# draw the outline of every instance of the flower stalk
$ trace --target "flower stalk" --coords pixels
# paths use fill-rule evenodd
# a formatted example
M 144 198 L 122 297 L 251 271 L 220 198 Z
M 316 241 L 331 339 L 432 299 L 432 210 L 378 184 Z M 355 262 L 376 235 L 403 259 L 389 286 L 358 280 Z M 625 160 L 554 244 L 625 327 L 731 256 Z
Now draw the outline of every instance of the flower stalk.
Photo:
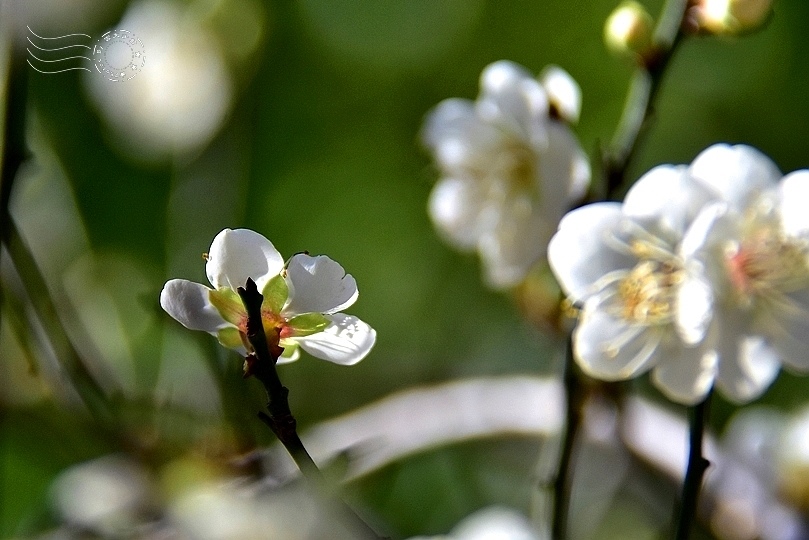
M 249 277 L 245 287 L 239 287 L 237 291 L 247 311 L 247 338 L 253 348 L 254 359 L 248 359 L 249 373 L 255 376 L 263 385 L 267 394 L 267 407 L 270 415 L 260 412 L 258 417 L 271 429 L 288 451 L 300 470 L 308 477 L 316 476 L 315 481 L 321 482 L 319 470 L 311 457 L 306 450 L 296 430 L 296 421 L 291 412 L 288 401 L 289 390 L 281 382 L 276 369 L 276 361 L 283 351 L 278 344 L 279 340 L 278 330 L 274 331 L 272 351 L 265 334 L 261 314 L 261 308 L 264 298 L 253 281 Z
M 704 430 L 707 419 L 711 393 L 709 393 L 705 400 L 689 408 L 689 458 L 684 481 L 678 521 L 674 538 L 678 540 L 685 540 L 689 538 L 693 523 L 696 517 L 698 500 L 704 474 L 711 463 L 702 455 Z
M 270 415 L 259 411 L 258 416 L 273 432 L 284 446 L 304 476 L 316 486 L 328 493 L 327 484 L 321 472 L 303 444 L 297 432 L 295 419 L 290 409 L 288 399 L 289 390 L 282 384 L 276 369 L 276 362 L 283 352 L 279 344 L 281 332 L 276 328 L 268 341 L 263 325 L 261 313 L 264 298 L 253 279 L 248 278 L 245 287 L 238 287 L 237 291 L 247 313 L 246 336 L 254 351 L 248 356 L 246 376 L 253 375 L 262 383 L 267 394 L 267 408 Z M 349 507 L 343 502 L 341 516 L 352 529 L 363 532 L 364 538 L 380 538 L 373 529 Z
M 624 182 L 627 169 L 638 147 L 638 143 L 643 131 L 647 128 L 653 112 L 655 99 L 667 67 L 684 34 L 682 29 L 688 6 L 687 0 L 667 0 L 654 33 L 653 43 L 648 53 L 641 55 L 633 77 L 621 117 L 608 149 L 602 153 L 603 180 L 603 193 L 607 198 L 613 197 Z M 600 198 L 591 193 L 589 200 L 595 200 Z
M 576 370 L 573 354 L 572 336 L 568 336 L 563 379 L 566 392 L 566 412 L 564 432 L 562 433 L 560 454 L 556 477 L 554 481 L 554 499 L 552 525 L 552 540 L 564 540 L 567 535 L 567 525 L 569 513 L 574 461 L 578 434 L 582 419 L 583 391 L 580 378 Z

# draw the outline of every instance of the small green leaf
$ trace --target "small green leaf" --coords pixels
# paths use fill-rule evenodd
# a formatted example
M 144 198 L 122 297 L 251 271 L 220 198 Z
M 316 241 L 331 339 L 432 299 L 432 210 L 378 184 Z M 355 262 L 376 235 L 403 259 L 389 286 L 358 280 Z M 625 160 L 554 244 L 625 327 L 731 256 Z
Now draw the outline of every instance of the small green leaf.
M 212 304 L 226 321 L 237 326 L 242 323 L 246 315 L 245 309 L 241 299 L 236 292 L 230 289 L 223 288 L 223 289 L 209 291 L 209 299 Z
M 288 325 L 294 330 L 294 336 L 298 337 L 303 336 L 307 336 L 322 331 L 329 325 L 330 321 L 323 315 L 319 313 L 306 313 L 294 317 L 288 321 Z
M 237 328 L 233 327 L 227 327 L 222 329 L 217 333 L 217 337 L 220 343 L 227 348 L 232 349 L 237 349 L 244 346 L 244 343 L 242 339 L 241 334 Z
M 285 278 L 279 274 L 270 279 L 264 287 L 262 294 L 264 296 L 263 307 L 268 308 L 273 314 L 279 314 L 283 308 L 287 300 L 289 293 Z

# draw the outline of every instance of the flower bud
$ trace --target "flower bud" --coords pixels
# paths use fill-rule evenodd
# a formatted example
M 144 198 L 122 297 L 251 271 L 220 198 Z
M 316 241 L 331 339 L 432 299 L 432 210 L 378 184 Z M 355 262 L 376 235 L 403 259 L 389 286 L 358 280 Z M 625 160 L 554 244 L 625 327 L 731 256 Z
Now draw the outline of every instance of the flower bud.
M 755 30 L 766 22 L 772 11 L 773 0 L 698 0 L 691 9 L 690 15 L 696 24 L 699 31 L 712 34 L 735 35 Z
M 633 0 L 626 0 L 613 11 L 606 21 L 604 29 L 604 37 L 607 48 L 617 56 L 644 57 L 651 48 L 653 28 L 653 19 L 643 6 Z

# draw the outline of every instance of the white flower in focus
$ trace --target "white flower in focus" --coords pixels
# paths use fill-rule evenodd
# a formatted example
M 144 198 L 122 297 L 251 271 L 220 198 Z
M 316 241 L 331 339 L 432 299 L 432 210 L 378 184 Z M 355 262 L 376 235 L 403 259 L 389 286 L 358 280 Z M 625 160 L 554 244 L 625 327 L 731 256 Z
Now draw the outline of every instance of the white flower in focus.
M 358 296 L 356 282 L 338 263 L 325 256 L 294 255 L 285 266 L 284 260 L 269 240 L 254 231 L 243 229 L 225 229 L 215 237 L 207 257 L 206 272 L 213 289 L 200 284 L 181 279 L 172 279 L 166 283 L 161 293 L 160 302 L 163 309 L 187 328 L 211 333 L 225 346 L 245 354 L 250 348 L 246 335 L 247 314 L 236 289 L 244 286 L 251 277 L 263 295 L 262 322 L 270 343 L 277 335 L 284 350 L 277 362 L 284 363 L 299 358 L 298 346 L 313 356 L 343 365 L 355 364 L 366 356 L 375 343 L 376 332 L 360 319 L 339 312 L 353 304 Z
M 105 119 L 121 139 L 120 146 L 140 157 L 163 159 L 172 155 L 192 152 L 208 143 L 222 124 L 230 108 L 232 99 L 232 83 L 215 36 L 206 30 L 195 17 L 194 12 L 183 7 L 182 3 L 166 0 L 147 0 L 133 3 L 117 26 L 135 34 L 144 44 L 146 59 L 143 69 L 128 81 L 113 83 L 94 71 L 85 77 L 89 92 Z
M 696 180 L 716 193 L 717 202 L 703 209 L 683 243 L 684 254 L 702 264 L 708 273 L 715 291 L 714 319 L 712 341 L 719 358 L 718 385 L 726 395 L 738 402 L 747 402 L 759 396 L 775 378 L 781 364 L 802 372 L 809 371 L 809 213 L 805 207 L 809 198 L 809 170 L 796 171 L 784 177 L 770 159 L 751 147 L 715 145 L 701 153 L 690 167 Z
M 545 256 L 547 243 L 566 209 L 585 192 L 590 176 L 589 164 L 573 134 L 563 120 L 576 121 L 580 107 L 580 91 L 571 77 L 558 67 L 549 67 L 539 81 L 518 65 L 507 61 L 500 61 L 488 66 L 481 75 L 481 92 L 476 102 L 463 99 L 448 99 L 439 104 L 428 116 L 423 133 L 425 144 L 433 153 L 442 174 L 429 199 L 429 213 L 436 227 L 448 242 L 463 250 L 477 250 L 483 260 L 489 285 L 500 288 L 514 285 L 524 278 L 531 266 Z
M 548 248 L 549 263 L 563 289 L 573 303 L 581 308 L 580 320 L 573 336 L 574 355 L 581 368 L 592 377 L 608 380 L 627 379 L 653 369 L 652 380 L 670 399 L 687 405 L 700 402 L 712 386 L 716 370 L 716 356 L 701 344 L 711 319 L 712 300 L 710 286 L 699 265 L 691 264 L 680 255 L 680 243 L 690 223 L 711 196 L 710 191 L 694 181 L 685 166 L 659 166 L 642 177 L 628 193 L 623 204 L 610 202 L 592 204 L 573 211 L 564 217 Z

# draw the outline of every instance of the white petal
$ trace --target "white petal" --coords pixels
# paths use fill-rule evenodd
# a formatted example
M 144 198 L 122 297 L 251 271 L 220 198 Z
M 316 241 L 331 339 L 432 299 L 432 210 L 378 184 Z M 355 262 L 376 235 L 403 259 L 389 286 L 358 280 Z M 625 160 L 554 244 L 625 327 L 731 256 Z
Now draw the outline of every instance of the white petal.
M 717 350 L 719 357 L 719 369 L 717 385 L 727 397 L 738 403 L 746 403 L 760 396 L 769 386 L 777 376 L 780 366 L 778 353 L 760 337 L 747 333 L 748 324 L 739 313 L 719 315 L 716 319 L 719 323 L 719 336 L 717 344 Z
M 454 98 L 442 101 L 427 115 L 421 137 L 426 145 L 433 153 L 438 164 L 446 174 L 459 174 L 468 168 L 469 163 L 474 163 L 496 146 L 503 135 L 497 128 L 484 122 L 479 118 L 472 101 Z
M 481 75 L 481 93 L 476 108 L 479 115 L 485 121 L 494 123 L 527 141 L 534 142 L 541 140 L 541 126 L 537 124 L 537 120 L 544 122 L 548 112 L 548 104 L 545 92 L 538 82 L 523 67 L 506 60 L 493 63 L 486 67 Z
M 641 177 L 628 192 L 624 201 L 623 211 L 626 215 L 634 218 L 654 221 L 657 226 L 674 234 L 676 238 L 681 238 L 702 207 L 713 198 L 709 189 L 694 181 L 689 177 L 685 166 L 662 165 L 652 169 Z
M 224 229 L 214 239 L 208 254 L 208 261 L 206 265 L 206 272 L 209 280 L 216 289 L 229 288 L 235 290 L 239 287 L 244 287 L 248 278 L 252 278 L 258 286 L 259 291 L 263 289 L 263 285 L 272 277 L 278 274 L 283 268 L 284 262 L 281 256 L 270 241 L 258 233 L 248 229 Z
M 593 300 L 587 302 L 573 337 L 575 358 L 584 372 L 596 378 L 611 381 L 629 379 L 646 371 L 659 360 L 657 351 L 661 335 L 653 329 L 638 325 L 631 325 L 604 312 Z
M 699 264 L 695 263 L 684 281 L 677 290 L 675 319 L 679 335 L 686 344 L 694 345 L 700 342 L 705 336 L 713 314 L 713 288 L 705 275 L 697 269 Z
M 709 203 L 698 215 L 687 231 L 680 245 L 680 254 L 687 259 L 696 259 L 702 262 L 706 274 L 713 281 L 716 286 L 721 286 L 725 281 L 725 249 L 737 242 L 740 237 L 740 217 L 738 213 L 731 211 L 725 203 Z
M 533 265 L 544 256 L 547 243 L 555 228 L 555 221 L 549 221 L 536 208 L 536 202 L 532 197 L 514 197 L 496 213 L 497 220 L 486 234 L 482 235 L 479 242 L 479 252 L 485 266 L 487 283 L 494 288 L 506 288 L 517 284 L 523 279 Z
M 445 178 L 436 184 L 429 197 L 428 208 L 429 214 L 435 226 L 441 235 L 450 243 L 461 249 L 470 250 L 475 248 L 482 230 L 488 228 L 481 214 L 482 208 L 485 203 L 485 195 L 482 191 L 481 185 L 473 180 L 453 178 Z
M 554 105 L 561 115 L 563 119 L 572 124 L 578 122 L 581 106 L 581 91 L 579 86 L 573 78 L 563 69 L 552 64 L 544 69 L 539 78 L 541 83 L 548 95 L 549 101 Z
M 547 128 L 548 144 L 547 148 L 543 150 L 538 160 L 538 188 L 541 194 L 542 212 L 546 219 L 558 221 L 566 210 L 583 195 L 589 185 L 590 175 L 589 163 L 573 134 L 567 126 L 557 123 L 550 123 Z
M 160 296 L 160 305 L 167 313 L 187 328 L 193 330 L 200 330 L 215 334 L 221 329 L 232 325 L 224 320 L 214 306 L 210 303 L 209 296 L 210 289 L 200 284 L 181 279 L 172 279 L 165 284 Z
M 805 288 L 783 296 L 788 304 L 772 309 L 772 318 L 766 322 L 770 340 L 781 356 L 781 360 L 783 364 L 799 372 L 806 373 L 809 369 L 809 290 Z
M 702 401 L 713 386 L 717 370 L 717 357 L 715 352 L 702 347 L 684 347 L 675 345 L 666 348 L 661 354 L 662 359 L 659 365 L 652 371 L 652 381 L 668 398 L 675 402 L 686 405 L 694 405 Z
M 355 279 L 350 274 L 346 274 L 342 266 L 328 257 L 322 255 L 313 257 L 305 254 L 297 254 L 291 258 L 287 267 L 287 273 L 289 288 L 289 297 L 286 305 L 283 310 L 283 315 L 287 317 L 305 313 L 319 313 L 330 314 L 344 309 L 354 303 L 358 296 L 358 291 Z
M 589 159 L 585 152 L 579 149 L 574 159 L 572 179 L 568 195 L 568 199 L 571 203 L 579 201 L 585 194 L 590 184 L 591 176 L 591 171 Z
M 809 199 L 809 170 L 799 170 L 784 177 L 779 186 L 780 208 L 782 223 L 785 234 L 792 236 L 801 236 L 806 237 L 809 233 L 809 213 L 806 206 Z
M 559 229 L 550 242 L 548 248 L 548 261 L 556 277 L 566 294 L 576 303 L 597 291 L 594 285 L 603 276 L 617 269 L 631 269 L 636 261 L 634 257 L 619 253 L 610 247 L 609 236 L 618 231 L 624 219 L 620 203 L 607 202 L 588 205 L 568 213 L 560 222 Z
M 321 332 L 304 337 L 294 338 L 307 353 L 319 358 L 343 365 L 352 365 L 363 359 L 370 351 L 376 340 L 376 332 L 368 325 L 356 317 L 338 313 L 327 316 L 333 322 Z
M 729 203 L 735 208 L 742 209 L 747 206 L 753 196 L 767 189 L 774 187 L 782 175 L 773 161 L 756 149 L 743 145 L 730 146 L 725 144 L 717 144 L 706 149 L 695 158 L 689 169 L 689 175 L 715 191 L 721 199 Z

